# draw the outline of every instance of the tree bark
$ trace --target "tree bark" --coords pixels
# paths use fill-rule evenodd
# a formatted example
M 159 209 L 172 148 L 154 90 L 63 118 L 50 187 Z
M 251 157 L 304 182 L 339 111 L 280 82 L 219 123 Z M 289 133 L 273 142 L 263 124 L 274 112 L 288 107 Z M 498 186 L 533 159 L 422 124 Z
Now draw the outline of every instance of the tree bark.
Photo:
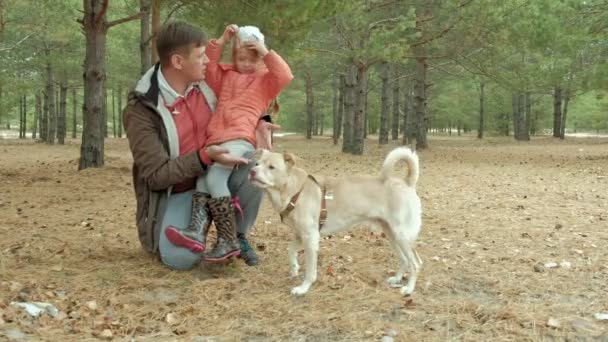
M 316 111 L 317 123 L 318 134 L 316 135 L 323 136 L 324 132 L 324 112 L 322 111 Z
M 565 140 L 565 131 L 567 115 L 568 111 L 568 107 L 570 99 L 570 90 L 566 89 L 563 103 L 563 107 L 560 124 L 560 134 L 559 138 L 563 140 L 564 138 Z
M 391 123 L 391 136 L 392 140 L 397 140 L 399 136 L 400 112 L 400 83 L 398 79 L 397 80 L 398 74 L 398 69 L 397 65 L 393 65 L 393 113 Z
M 525 96 L 525 132 L 527 136 L 527 140 L 531 139 L 530 138 L 530 131 L 532 116 L 532 114 L 531 109 L 532 111 L 531 93 L 526 91 Z
M 479 139 L 483 139 L 484 131 L 484 85 L 485 87 L 484 81 L 480 82 L 480 93 L 479 120 L 479 124 L 477 138 Z
M 527 126 L 526 128 L 526 123 L 524 110 L 525 106 L 525 97 L 524 93 L 520 92 L 514 92 L 512 95 L 513 121 L 514 138 L 519 141 L 529 140 L 529 136 Z
M 103 110 L 105 74 L 106 35 L 107 31 L 105 7 L 108 1 L 84 0 L 84 11 L 83 26 L 86 38 L 86 54 L 84 66 L 84 102 L 83 106 L 84 124 L 81 147 L 81 154 L 79 164 L 79 170 L 91 167 L 104 167 L 104 115 Z
M 35 96 L 35 109 L 33 125 L 32 130 L 32 139 L 36 140 L 38 132 L 38 129 L 39 123 L 41 115 L 41 100 L 40 91 L 36 91 Z
M 112 88 L 111 95 L 111 99 L 112 103 L 111 108 L 112 106 L 112 120 L 113 124 L 112 127 L 113 133 L 113 137 L 116 138 L 117 136 L 116 117 L 115 97 L 115 90 L 116 89 Z
M 311 139 L 314 132 L 315 121 L 314 119 L 313 108 L 314 102 L 312 86 L 312 78 L 311 73 L 307 71 L 305 75 L 306 87 L 306 114 L 307 112 L 306 119 L 307 117 L 306 124 L 306 139 Z
M 151 42 L 151 56 L 152 64 L 155 64 L 158 60 L 158 56 L 156 46 L 156 40 L 157 34 L 160 29 L 161 23 L 160 19 L 161 13 L 161 0 L 152 0 L 152 11 L 151 15 L 152 23 L 152 31 L 151 33 L 153 38 Z
M 19 99 L 19 139 L 24 139 L 26 136 L 25 131 L 26 133 L 25 120 L 26 122 L 25 107 L 25 96 L 20 96 Z
M 345 79 L 344 75 L 340 75 L 339 78 L 339 87 L 338 92 L 339 90 L 338 101 L 338 108 L 337 131 L 337 139 L 341 138 L 343 124 L 344 110 L 344 99 L 345 83 Z M 334 144 L 337 144 L 337 140 L 336 143 Z
M 389 65 L 387 62 L 383 62 L 380 67 L 382 68 L 380 73 L 382 82 L 381 99 L 380 131 L 379 134 L 379 145 L 388 144 L 389 132 L 389 114 L 390 110 L 389 93 Z
M 68 88 L 67 72 L 64 72 L 61 82 L 60 86 L 59 109 L 57 125 L 57 138 L 59 144 L 64 144 L 67 130 L 66 126 L 67 108 L 67 86 Z
M 333 132 L 332 137 L 334 146 L 335 144 L 336 146 L 339 138 L 338 133 L 338 107 L 339 77 L 335 76 L 334 75 L 332 85 L 332 102 L 333 128 Z
M 150 23 L 150 16 L 151 6 L 152 0 L 140 0 L 140 10 L 141 14 L 140 25 L 140 54 L 141 62 L 140 60 L 141 67 L 140 74 L 143 75 L 152 65 L 152 57 Z
M 0 106 L 0 129 L 2 129 L 3 125 L 2 121 L 4 114 L 4 110 L 3 106 Z M 2 86 L 0 83 L 0 103 L 2 103 Z M 1 12 L 1 8 L 0 10 Z
M 44 52 L 47 59 L 46 67 L 47 75 L 47 82 L 46 87 L 48 115 L 48 128 L 46 138 L 46 142 L 49 144 L 54 144 L 55 141 L 57 122 L 54 85 L 52 67 L 50 59 L 50 49 L 47 47 Z
M 72 113 L 72 138 L 76 140 L 77 134 L 77 103 L 76 90 L 74 87 L 72 90 L 72 104 L 73 108 Z
M 347 73 L 345 77 L 344 90 L 344 109 L 343 142 L 342 151 L 346 153 L 351 153 L 353 143 L 354 127 L 355 95 L 355 87 L 357 83 L 357 69 L 356 65 L 350 64 L 347 69 Z
M 414 125 L 413 100 L 412 96 L 412 92 L 413 84 L 411 84 L 404 89 L 404 97 L 402 126 L 401 130 L 402 134 L 402 144 L 405 145 L 412 143 L 412 139 L 415 134 Z
M 103 128 L 105 136 L 103 137 L 108 138 L 108 130 L 109 132 L 108 123 L 108 113 L 107 100 L 108 98 L 107 93 L 107 89 L 105 81 L 104 80 L 103 93 L 102 108 L 104 120 L 103 121 Z
M 363 115 L 364 119 L 363 128 L 363 140 L 367 139 L 369 128 L 368 106 L 368 97 L 369 83 L 367 79 L 367 75 L 366 73 L 366 78 L 364 91 L 363 104 Z
M 426 97 L 426 88 L 427 90 L 426 80 L 428 65 L 425 57 L 420 57 L 415 60 L 417 61 L 416 65 L 417 69 L 416 73 L 414 102 L 416 123 L 416 149 L 426 149 L 428 146 L 426 132 L 427 134 L 426 122 L 427 124 L 426 111 L 427 100 Z M 424 49 L 418 48 L 419 51 L 418 56 L 424 56 Z
M 46 90 L 46 86 L 45 85 L 45 90 L 42 95 L 43 96 L 42 101 L 43 101 L 40 122 L 40 130 L 39 137 L 41 141 L 46 142 L 48 134 L 48 104 L 49 100 L 48 98 L 48 94 Z
M 119 86 L 118 89 L 118 138 L 122 138 L 123 127 L 122 112 L 123 111 L 122 104 L 122 86 Z
M 367 65 L 360 65 L 355 66 L 356 72 L 356 86 L 355 105 L 353 119 L 353 129 L 352 148 L 351 153 L 357 155 L 363 155 L 365 148 L 365 108 L 367 101 Z
M 562 102 L 562 91 L 560 87 L 555 87 L 553 96 L 554 98 L 554 105 L 553 128 L 553 137 L 559 137 L 561 132 Z

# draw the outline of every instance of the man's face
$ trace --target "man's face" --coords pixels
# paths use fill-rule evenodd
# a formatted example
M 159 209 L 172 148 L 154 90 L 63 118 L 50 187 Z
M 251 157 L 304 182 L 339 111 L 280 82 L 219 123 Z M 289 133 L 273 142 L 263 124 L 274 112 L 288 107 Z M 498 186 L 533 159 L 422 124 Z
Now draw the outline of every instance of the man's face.
M 183 75 L 187 78 L 189 82 L 196 82 L 204 80 L 205 76 L 206 68 L 207 64 L 209 61 L 205 53 L 205 45 L 198 47 L 191 47 L 189 54 L 180 55 L 179 69 L 182 71 Z

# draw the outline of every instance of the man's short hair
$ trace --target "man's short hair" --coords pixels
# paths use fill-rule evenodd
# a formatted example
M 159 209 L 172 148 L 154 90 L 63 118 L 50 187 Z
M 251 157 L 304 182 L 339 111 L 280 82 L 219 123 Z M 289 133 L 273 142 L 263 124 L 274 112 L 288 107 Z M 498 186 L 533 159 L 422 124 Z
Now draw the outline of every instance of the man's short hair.
M 157 34 L 157 42 L 156 47 L 160 62 L 164 66 L 169 64 L 171 56 L 177 53 L 183 55 L 188 55 L 193 47 L 199 47 L 207 44 L 207 38 L 201 29 L 187 23 L 178 21 L 173 21 L 164 25 Z

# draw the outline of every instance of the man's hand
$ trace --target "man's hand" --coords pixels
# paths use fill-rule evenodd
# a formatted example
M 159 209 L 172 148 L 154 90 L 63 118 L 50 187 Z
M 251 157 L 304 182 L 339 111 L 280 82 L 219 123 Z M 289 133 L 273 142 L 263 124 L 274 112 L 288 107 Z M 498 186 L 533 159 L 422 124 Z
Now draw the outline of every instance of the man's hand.
M 218 39 L 215 41 L 220 45 L 222 45 L 227 42 L 238 32 L 239 28 L 236 24 L 231 24 L 226 27 L 224 32 L 222 36 Z
M 256 144 L 258 149 L 263 149 L 270 150 L 272 149 L 272 145 L 271 132 L 277 131 L 281 129 L 280 125 L 273 124 L 262 120 L 260 120 L 257 127 L 255 131 L 256 137 Z
M 215 162 L 231 167 L 239 165 L 244 165 L 248 163 L 248 160 L 245 158 L 234 156 L 230 154 L 228 149 L 215 145 L 213 145 L 206 148 L 206 151 L 209 158 Z
M 257 41 L 249 41 L 243 44 L 244 47 L 248 49 L 257 51 L 257 52 L 260 57 L 264 57 L 269 52 L 263 42 Z

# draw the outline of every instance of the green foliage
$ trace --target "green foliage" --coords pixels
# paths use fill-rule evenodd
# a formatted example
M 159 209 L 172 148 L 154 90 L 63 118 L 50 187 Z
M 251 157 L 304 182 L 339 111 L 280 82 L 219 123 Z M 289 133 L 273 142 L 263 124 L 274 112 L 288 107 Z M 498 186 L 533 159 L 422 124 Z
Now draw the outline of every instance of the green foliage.
M 608 11 L 603 0 L 518 0 L 499 2 L 491 0 L 451 0 L 423 2 L 375 0 L 360 1 L 234 0 L 161 0 L 161 23 L 172 17 L 201 25 L 210 37 L 217 37 L 229 23 L 258 25 L 266 35 L 268 44 L 288 60 L 296 78 L 280 97 L 281 107 L 279 121 L 287 131 L 304 131 L 306 111 L 305 75 L 311 75 L 316 113 L 323 114 L 326 131 L 330 130 L 334 80 L 352 61 L 367 64 L 369 75 L 368 109 L 369 131 L 374 133 L 379 125 L 380 101 L 380 80 L 374 66 L 377 62 L 388 61 L 399 65 L 400 72 L 396 75 L 403 91 L 414 73 L 412 44 L 423 40 L 429 64 L 428 114 L 434 128 L 463 125 L 476 129 L 479 115 L 479 82 L 485 82 L 486 131 L 502 135 L 506 125 L 510 125 L 512 91 L 531 92 L 533 101 L 532 112 L 539 128 L 551 128 L 553 105 L 551 96 L 554 86 L 570 89 L 571 97 L 567 127 L 579 130 L 608 130 L 608 94 L 604 93 L 608 86 Z M 82 0 L 2 0 L 6 24 L 0 38 L 0 122 L 12 121 L 13 127 L 17 125 L 19 96 L 28 94 L 28 111 L 32 119 L 34 93 L 44 86 L 45 48 L 50 47 L 55 80 L 67 71 L 70 86 L 78 89 L 81 97 L 84 37 L 76 20 L 82 17 Z M 134 84 L 139 74 L 140 22 L 132 21 L 109 30 L 107 38 L 107 87 L 125 91 Z M 109 22 L 138 12 L 138 0 L 111 0 L 107 13 Z M 417 30 L 416 17 L 425 34 Z

